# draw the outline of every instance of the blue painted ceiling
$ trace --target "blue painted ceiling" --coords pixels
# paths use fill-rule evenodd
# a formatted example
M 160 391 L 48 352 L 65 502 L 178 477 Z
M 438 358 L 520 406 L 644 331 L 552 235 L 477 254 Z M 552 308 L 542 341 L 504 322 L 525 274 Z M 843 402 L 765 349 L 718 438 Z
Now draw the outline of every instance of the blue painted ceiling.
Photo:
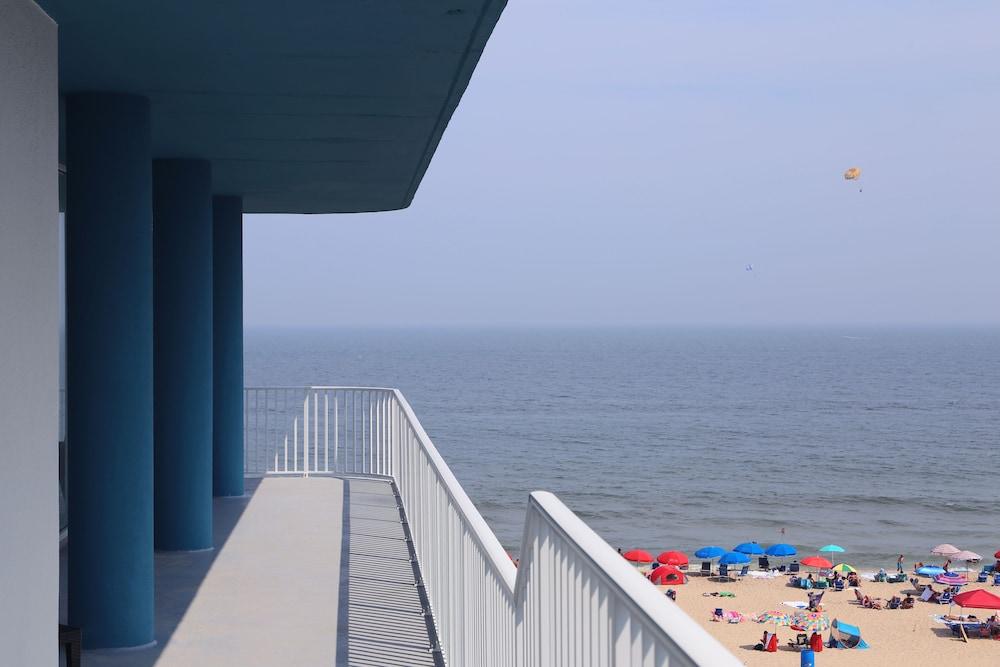
M 127 92 L 146 95 L 152 103 L 154 157 L 192 157 L 212 160 L 215 193 L 243 195 L 245 212 L 327 213 L 390 210 L 408 206 L 507 0 L 169 0 L 145 3 L 135 0 L 37 0 L 60 26 L 60 92 L 89 91 Z

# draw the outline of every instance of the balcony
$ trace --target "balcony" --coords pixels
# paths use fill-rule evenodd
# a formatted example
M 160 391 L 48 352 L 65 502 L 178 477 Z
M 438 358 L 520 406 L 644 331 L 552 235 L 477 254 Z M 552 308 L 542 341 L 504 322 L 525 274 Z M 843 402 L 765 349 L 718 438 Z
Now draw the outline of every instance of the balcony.
M 738 665 L 737 660 L 643 578 L 551 493 L 534 492 L 528 500 L 519 567 L 511 560 L 434 447 L 403 396 L 394 389 L 311 387 L 307 388 L 248 388 L 245 392 L 245 461 L 249 490 L 245 498 L 216 498 L 214 551 L 156 554 L 156 646 L 136 650 L 87 652 L 87 665 L 285 664 L 412 665 Z

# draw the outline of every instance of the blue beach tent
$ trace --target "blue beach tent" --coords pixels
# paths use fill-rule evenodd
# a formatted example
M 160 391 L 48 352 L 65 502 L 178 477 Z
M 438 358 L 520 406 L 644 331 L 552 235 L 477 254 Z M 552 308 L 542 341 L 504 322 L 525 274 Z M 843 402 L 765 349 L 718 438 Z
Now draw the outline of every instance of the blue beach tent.
M 860 629 L 856 626 L 845 623 L 835 618 L 831 625 L 829 645 L 830 648 L 851 649 L 849 648 L 866 649 L 870 646 L 861 638 Z

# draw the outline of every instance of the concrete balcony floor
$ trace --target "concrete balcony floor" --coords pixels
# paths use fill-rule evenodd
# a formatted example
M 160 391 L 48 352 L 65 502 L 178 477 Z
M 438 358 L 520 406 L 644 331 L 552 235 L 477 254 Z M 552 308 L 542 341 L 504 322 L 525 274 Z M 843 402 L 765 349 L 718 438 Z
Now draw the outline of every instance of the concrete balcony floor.
M 442 665 L 438 655 L 429 650 L 433 643 L 433 628 L 423 611 L 416 575 L 392 486 L 383 480 L 273 477 L 247 481 L 247 497 L 214 500 L 215 550 L 190 553 L 158 552 L 155 557 L 156 615 L 156 645 L 146 649 L 84 651 L 83 663 L 90 666 L 303 665 Z

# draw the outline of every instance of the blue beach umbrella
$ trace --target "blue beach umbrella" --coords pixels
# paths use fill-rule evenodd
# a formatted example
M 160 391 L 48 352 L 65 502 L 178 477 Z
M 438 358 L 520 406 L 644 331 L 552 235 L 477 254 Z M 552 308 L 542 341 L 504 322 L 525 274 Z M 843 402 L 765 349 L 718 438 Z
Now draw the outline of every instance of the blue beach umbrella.
M 781 543 L 775 544 L 769 547 L 764 551 L 766 555 L 774 557 L 788 557 L 797 555 L 797 550 L 792 545 Z
M 818 552 L 831 552 L 842 553 L 846 551 L 843 547 L 833 544 L 829 544 L 820 548 Z
M 733 551 L 749 555 L 761 555 L 765 553 L 764 549 L 756 542 L 747 542 L 736 545 L 733 549 Z
M 713 560 L 720 557 L 727 552 L 724 548 L 717 546 L 707 546 L 702 548 L 701 548 L 694 552 L 694 556 L 697 558 L 709 560 Z
M 750 562 L 750 556 L 741 552 L 733 551 L 724 554 L 720 559 L 720 565 L 731 565 L 746 564 Z

